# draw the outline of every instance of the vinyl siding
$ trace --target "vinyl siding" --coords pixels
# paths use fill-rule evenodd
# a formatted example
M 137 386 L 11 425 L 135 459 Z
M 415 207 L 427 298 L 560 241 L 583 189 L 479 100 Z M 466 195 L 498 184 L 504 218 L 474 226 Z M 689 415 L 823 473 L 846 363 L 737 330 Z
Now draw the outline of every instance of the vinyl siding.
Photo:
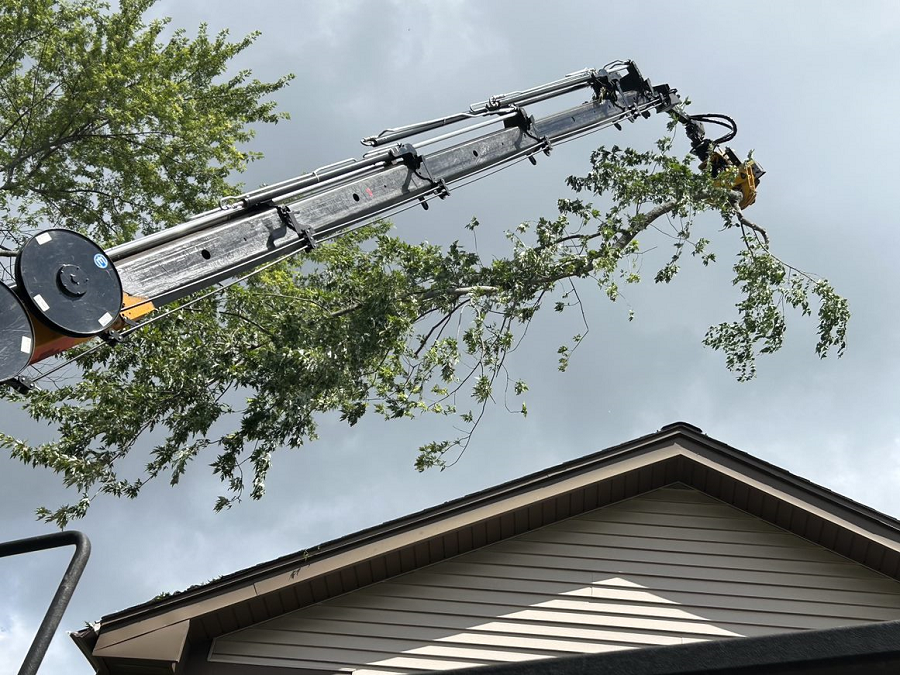
M 214 640 L 210 661 L 302 668 L 333 672 L 381 673 L 441 670 L 485 664 L 794 631 L 900 619 L 900 583 L 692 489 L 665 488 L 511 538 L 435 565 L 357 590 Z

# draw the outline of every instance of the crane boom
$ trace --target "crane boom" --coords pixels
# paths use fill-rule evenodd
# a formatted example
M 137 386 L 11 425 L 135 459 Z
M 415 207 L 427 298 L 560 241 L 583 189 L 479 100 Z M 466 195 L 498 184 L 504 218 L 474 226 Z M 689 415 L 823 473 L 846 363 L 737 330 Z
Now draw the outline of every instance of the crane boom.
M 86 238 L 66 230 L 48 230 L 35 235 L 17 254 L 15 287 L 0 286 L 0 317 L 6 329 L 0 339 L 0 381 L 22 384 L 19 375 L 24 368 L 96 336 L 110 338 L 116 330 L 162 306 L 257 267 L 305 251 L 409 203 L 419 202 L 426 210 L 432 197 L 446 198 L 454 184 L 491 169 L 526 158 L 534 164 L 537 153 L 549 154 L 554 144 L 610 126 L 672 110 L 680 120 L 678 95 L 667 85 L 651 85 L 632 62 L 616 62 L 604 69 L 587 69 L 545 85 L 492 98 L 470 106 L 466 112 L 381 132 L 361 141 L 374 149 L 357 159 L 345 160 L 240 196 L 224 198 L 219 207 L 168 229 L 104 250 Z M 523 106 L 586 89 L 593 91 L 590 101 L 537 119 Z M 417 143 L 409 142 L 411 137 L 461 123 L 471 124 Z M 421 150 L 434 144 L 440 147 L 426 154 Z
M 109 250 L 127 292 L 153 300 L 154 305 L 171 302 L 213 283 L 289 253 L 300 252 L 407 203 L 435 196 L 446 197 L 454 183 L 483 171 L 542 151 L 549 152 L 554 143 L 581 133 L 671 108 L 675 103 L 669 88 L 652 87 L 640 77 L 623 78 L 598 73 L 592 81 L 600 96 L 585 104 L 536 120 L 519 107 L 501 115 L 504 128 L 429 154 L 421 154 L 415 144 L 403 143 L 332 170 L 333 177 L 319 182 L 317 175 L 244 195 L 220 222 L 198 228 L 187 227 L 175 237 L 164 230 L 167 240 L 161 243 L 140 240 Z M 629 88 L 620 86 L 624 78 Z

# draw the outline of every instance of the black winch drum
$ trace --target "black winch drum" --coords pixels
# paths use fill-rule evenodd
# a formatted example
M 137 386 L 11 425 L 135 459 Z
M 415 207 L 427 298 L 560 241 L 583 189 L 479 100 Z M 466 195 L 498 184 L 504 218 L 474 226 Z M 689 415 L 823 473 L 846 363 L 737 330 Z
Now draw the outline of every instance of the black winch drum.
M 20 250 L 16 262 L 16 278 L 19 293 L 33 315 L 61 334 L 73 337 L 88 337 L 96 335 L 109 328 L 117 319 L 122 303 L 122 285 L 114 266 L 102 249 L 88 238 L 70 230 L 52 229 L 41 232 L 29 240 Z
M 30 318 L 24 305 L 14 292 L 4 284 L 0 283 L 0 382 L 14 378 L 29 364 L 34 348 L 34 333 Z

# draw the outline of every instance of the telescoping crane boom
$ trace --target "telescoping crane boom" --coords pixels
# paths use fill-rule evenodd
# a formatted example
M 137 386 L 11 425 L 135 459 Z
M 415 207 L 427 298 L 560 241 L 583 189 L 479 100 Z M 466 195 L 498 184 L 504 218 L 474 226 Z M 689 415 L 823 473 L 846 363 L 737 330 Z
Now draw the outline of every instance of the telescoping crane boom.
M 734 187 L 743 193 L 741 207 L 752 203 L 761 169 L 754 163 L 741 163 L 730 149 L 718 146 L 726 137 L 712 141 L 705 138 L 703 121 L 721 123 L 725 116 L 689 116 L 682 110 L 675 90 L 666 85 L 650 85 L 633 62 L 616 61 L 602 69 L 587 69 L 538 87 L 489 98 L 458 114 L 384 131 L 361 141 L 372 149 L 360 159 L 348 159 L 236 197 L 223 198 L 218 208 L 199 215 L 179 225 L 105 250 L 84 236 L 65 229 L 48 229 L 27 240 L 15 257 L 15 286 L 0 286 L 0 380 L 21 387 L 30 384 L 19 375 L 28 366 L 94 337 L 116 340 L 136 327 L 150 312 L 217 283 L 314 247 L 405 204 L 419 202 L 427 210 L 429 199 L 447 197 L 452 186 L 478 174 L 526 158 L 535 164 L 537 153 L 549 154 L 554 144 L 657 112 L 668 112 L 685 125 L 695 153 L 716 172 L 735 166 L 740 174 Z M 592 91 L 588 102 L 536 119 L 526 111 L 527 106 L 581 90 Z M 409 138 L 451 126 L 452 130 L 413 144 Z M 428 153 L 421 151 L 432 144 L 439 147 Z

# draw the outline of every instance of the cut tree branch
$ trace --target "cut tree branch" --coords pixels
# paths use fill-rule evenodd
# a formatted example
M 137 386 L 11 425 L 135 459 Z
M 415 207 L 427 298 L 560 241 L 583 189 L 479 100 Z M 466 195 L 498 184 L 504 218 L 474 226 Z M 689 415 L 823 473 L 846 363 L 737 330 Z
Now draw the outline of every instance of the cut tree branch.
M 737 191 L 732 191 L 730 195 L 730 200 L 734 207 L 734 214 L 740 224 L 756 232 L 762 237 L 767 248 L 769 245 L 769 238 L 765 229 L 746 218 L 743 213 L 740 207 L 740 201 L 743 195 Z

